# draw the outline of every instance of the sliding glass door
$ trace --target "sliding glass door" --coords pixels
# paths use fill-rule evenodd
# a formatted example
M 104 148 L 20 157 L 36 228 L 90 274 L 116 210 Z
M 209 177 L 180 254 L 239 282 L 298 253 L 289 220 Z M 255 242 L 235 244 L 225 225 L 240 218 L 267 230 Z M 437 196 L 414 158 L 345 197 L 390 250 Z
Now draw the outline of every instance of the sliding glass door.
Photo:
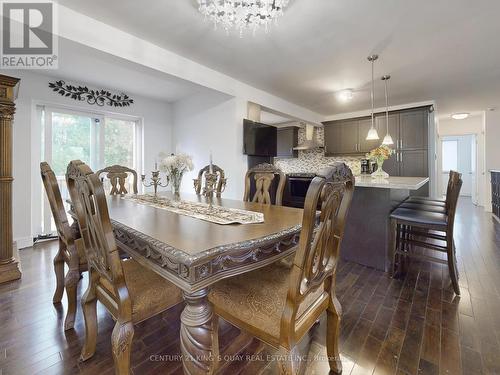
M 63 199 L 68 209 L 66 201 L 69 197 L 65 181 L 65 174 L 68 163 L 72 160 L 79 159 L 85 162 L 95 171 L 104 167 L 116 164 L 122 165 L 137 170 L 137 166 L 141 165 L 140 156 L 140 136 L 138 120 L 90 113 L 78 112 L 64 109 L 48 108 L 44 107 L 41 111 L 42 137 L 42 152 L 41 159 L 46 161 L 50 164 L 56 175 Z M 45 193 L 42 189 L 43 198 L 42 215 L 42 233 L 54 232 L 55 228 Z

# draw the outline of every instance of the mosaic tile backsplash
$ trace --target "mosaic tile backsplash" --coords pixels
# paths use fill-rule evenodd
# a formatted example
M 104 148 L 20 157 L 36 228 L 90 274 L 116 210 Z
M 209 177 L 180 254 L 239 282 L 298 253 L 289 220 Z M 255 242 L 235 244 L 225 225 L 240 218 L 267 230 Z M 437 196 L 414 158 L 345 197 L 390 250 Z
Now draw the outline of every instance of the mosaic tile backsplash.
M 336 162 L 344 162 L 350 167 L 354 175 L 359 175 L 361 172 L 361 162 L 362 156 L 354 157 L 349 156 L 341 157 L 328 157 L 324 156 L 324 149 L 317 149 L 315 150 L 299 151 L 298 158 L 276 159 L 274 164 L 285 173 L 317 173 L 322 169 Z M 324 145 L 324 132 L 323 128 L 315 128 L 315 135 L 316 139 L 320 144 Z M 300 128 L 298 134 L 298 139 L 300 144 L 305 138 L 305 129 Z

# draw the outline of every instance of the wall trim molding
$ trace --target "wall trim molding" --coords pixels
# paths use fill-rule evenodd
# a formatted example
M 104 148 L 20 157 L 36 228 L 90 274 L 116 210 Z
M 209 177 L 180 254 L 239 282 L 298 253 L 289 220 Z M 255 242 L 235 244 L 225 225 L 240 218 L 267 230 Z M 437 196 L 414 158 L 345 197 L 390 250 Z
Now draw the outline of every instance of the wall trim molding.
M 361 117 L 370 116 L 371 114 L 371 109 L 364 110 L 354 112 L 335 114 L 336 115 L 325 116 L 323 122 L 339 120 Z M 388 111 L 396 111 L 401 110 L 421 107 L 428 106 L 433 106 L 436 110 L 436 103 L 432 99 L 428 101 L 417 102 L 398 105 L 390 106 Z M 385 107 L 374 108 L 374 113 L 385 113 L 386 109 Z
M 33 237 L 21 237 L 19 238 L 15 238 L 14 240 L 17 244 L 17 248 L 20 249 L 21 249 L 33 246 Z

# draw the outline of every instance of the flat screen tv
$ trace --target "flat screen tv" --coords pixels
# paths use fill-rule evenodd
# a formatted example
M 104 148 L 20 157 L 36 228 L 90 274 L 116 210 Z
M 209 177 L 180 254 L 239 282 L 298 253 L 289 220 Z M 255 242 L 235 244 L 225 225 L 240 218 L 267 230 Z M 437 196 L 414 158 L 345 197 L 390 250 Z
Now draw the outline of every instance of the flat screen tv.
M 275 157 L 277 154 L 277 128 L 272 126 L 244 119 L 243 125 L 244 129 L 244 154 L 252 156 L 262 156 Z

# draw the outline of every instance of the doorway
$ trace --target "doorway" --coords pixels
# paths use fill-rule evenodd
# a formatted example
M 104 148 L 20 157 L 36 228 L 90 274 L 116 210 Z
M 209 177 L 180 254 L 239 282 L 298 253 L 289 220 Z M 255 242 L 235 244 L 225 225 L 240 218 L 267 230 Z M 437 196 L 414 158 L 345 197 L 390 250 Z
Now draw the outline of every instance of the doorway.
M 443 136 L 441 139 L 441 146 L 442 162 L 441 169 L 442 177 L 441 192 L 445 194 L 448 180 L 449 170 L 455 170 L 462 174 L 463 183 L 460 195 L 463 196 L 471 197 L 473 203 L 477 205 L 478 188 L 477 179 L 477 142 L 476 135 L 461 135 L 459 136 Z

